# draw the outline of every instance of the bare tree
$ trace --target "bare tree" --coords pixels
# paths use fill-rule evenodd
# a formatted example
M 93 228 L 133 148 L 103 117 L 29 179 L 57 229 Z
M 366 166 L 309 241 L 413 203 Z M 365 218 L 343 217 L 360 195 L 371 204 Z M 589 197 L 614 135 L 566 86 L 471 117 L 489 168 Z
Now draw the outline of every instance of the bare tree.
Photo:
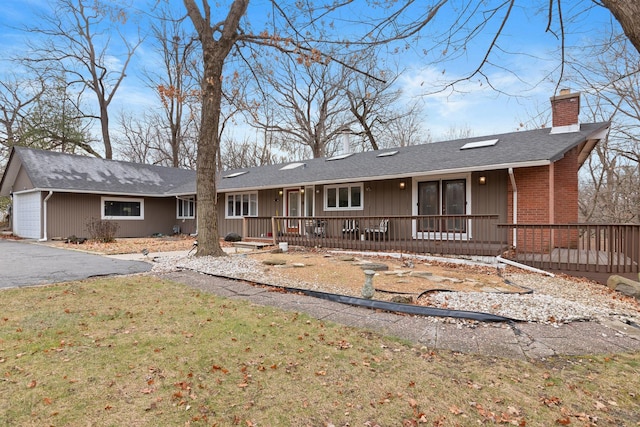
M 73 153 L 83 152 L 97 157 L 101 155 L 95 151 L 91 145 L 89 125 L 77 108 L 77 95 L 70 92 L 62 76 L 56 80 L 49 78 L 49 86 L 33 105 L 21 128 L 20 144 L 46 150 Z
M 298 64 L 296 60 L 285 55 L 276 57 L 271 61 L 263 61 L 277 63 L 276 67 L 266 66 L 256 63 L 254 70 L 260 79 L 264 91 L 262 99 L 254 103 L 260 107 L 253 109 L 251 125 L 267 132 L 276 134 L 283 150 L 290 153 L 295 152 L 297 146 L 301 146 L 306 156 L 316 158 L 334 154 L 337 149 L 338 136 L 356 121 L 348 114 L 349 108 L 346 95 L 346 81 L 349 73 L 339 67 L 324 63 Z
M 247 138 L 239 142 L 231 138 L 227 137 L 222 139 L 221 162 L 222 170 L 239 169 L 254 167 L 283 162 L 287 161 L 286 157 L 277 155 L 273 149 L 273 142 L 274 134 L 266 131 L 262 144 L 258 144 Z
M 429 143 L 433 141 L 428 129 L 425 129 L 421 113 L 421 107 L 417 104 L 412 104 L 406 111 L 390 122 L 380 130 L 381 132 L 379 139 L 381 141 L 380 148 L 401 147 Z
M 638 66 L 640 56 L 623 34 L 605 38 L 599 43 L 577 54 L 577 59 L 568 61 L 574 81 L 580 84 L 585 95 L 583 99 L 587 106 L 592 120 L 612 122 L 611 130 L 607 141 L 596 146 L 585 166 L 584 176 L 581 181 L 580 204 L 580 214 L 585 221 L 628 222 L 640 222 L 640 128 L 640 70 Z M 592 60 L 587 64 L 577 60 L 586 55 Z
M 27 146 L 41 149 L 73 153 L 80 151 L 95 156 L 101 156 L 91 147 L 88 125 L 77 109 L 76 94 L 71 93 L 62 77 L 55 78 L 51 77 L 46 81 L 40 77 L 26 81 L 20 81 L 14 76 L 0 82 L 0 145 L 5 158 L 7 149 L 15 145 Z
M 163 9 L 160 13 L 158 18 L 159 24 L 152 26 L 152 32 L 156 47 L 162 61 L 162 67 L 157 68 L 147 71 L 148 85 L 158 94 L 161 112 L 167 133 L 166 138 L 159 140 L 156 149 L 161 152 L 169 161 L 170 166 L 179 167 L 184 164 L 180 156 L 187 151 L 183 145 L 194 142 L 186 137 L 189 128 L 195 121 L 199 112 L 200 92 L 198 77 L 199 58 L 195 55 L 197 46 L 191 36 L 183 29 L 182 21 L 173 17 L 171 13 Z
M 85 112 L 85 117 L 99 120 L 104 149 L 105 158 L 111 159 L 113 154 L 109 126 L 109 107 L 126 74 L 127 67 L 142 39 L 131 41 L 129 37 L 119 33 L 120 47 L 124 52 L 111 50 L 111 33 L 118 30 L 118 24 L 123 24 L 129 17 L 126 10 L 115 2 L 80 0 L 57 0 L 52 8 L 51 14 L 41 16 L 42 25 L 28 30 L 35 37 L 29 44 L 31 51 L 29 56 L 24 58 L 25 62 L 37 70 L 52 69 L 58 70 L 57 75 L 69 76 L 68 85 L 77 88 L 80 93 L 88 91 L 93 93 L 98 113 Z M 116 56 L 123 59 L 114 60 Z
M 373 149 L 377 150 L 381 148 L 414 144 L 420 139 L 417 135 L 419 131 L 418 118 L 422 112 L 417 101 L 404 106 L 400 101 L 402 97 L 402 90 L 395 87 L 400 72 L 381 69 L 376 51 L 371 49 L 355 56 L 352 60 L 353 64 L 358 64 L 364 72 L 358 72 L 350 70 L 345 87 L 345 94 L 349 102 L 349 110 L 355 119 L 356 125 L 351 127 L 352 132 L 368 143 L 361 150 Z
M 46 86 L 42 80 L 35 79 L 31 81 L 24 81 L 14 76 L 9 76 L 0 80 L 0 159 L 4 160 L 9 148 L 19 144 L 23 126 L 31 108 L 45 92 Z

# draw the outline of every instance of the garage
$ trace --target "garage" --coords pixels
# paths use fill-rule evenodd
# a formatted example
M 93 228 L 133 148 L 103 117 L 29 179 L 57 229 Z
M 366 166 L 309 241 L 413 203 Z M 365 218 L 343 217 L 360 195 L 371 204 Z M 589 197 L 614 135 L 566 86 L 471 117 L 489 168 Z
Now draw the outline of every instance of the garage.
M 41 192 L 28 192 L 30 193 L 13 194 L 13 228 L 14 234 L 20 237 L 25 238 L 37 239 L 41 237 Z

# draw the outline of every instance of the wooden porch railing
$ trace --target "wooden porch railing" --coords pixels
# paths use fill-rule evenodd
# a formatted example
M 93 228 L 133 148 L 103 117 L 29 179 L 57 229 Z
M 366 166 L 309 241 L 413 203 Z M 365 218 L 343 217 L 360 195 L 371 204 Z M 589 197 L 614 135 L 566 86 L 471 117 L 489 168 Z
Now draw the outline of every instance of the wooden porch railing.
M 488 256 L 496 256 L 507 249 L 507 231 L 497 229 L 498 215 L 447 215 L 443 216 L 349 216 L 299 217 L 246 217 L 243 227 L 243 238 L 273 238 L 273 243 L 287 242 L 291 245 L 314 247 L 326 247 L 359 250 L 395 251 L 425 254 L 477 255 Z
M 266 239 L 274 243 L 287 242 L 292 245 L 360 250 L 393 251 L 422 254 L 493 256 L 504 254 L 512 260 L 541 269 L 561 271 L 570 274 L 592 276 L 584 273 L 605 274 L 640 274 L 640 224 L 498 224 L 498 215 L 451 215 L 446 216 L 394 216 L 246 217 L 243 223 L 243 238 Z
M 640 225 L 630 224 L 499 224 L 498 228 L 508 231 L 510 242 L 513 248 L 508 257 L 516 261 L 542 269 L 563 271 L 568 273 L 577 272 L 610 273 L 640 273 Z

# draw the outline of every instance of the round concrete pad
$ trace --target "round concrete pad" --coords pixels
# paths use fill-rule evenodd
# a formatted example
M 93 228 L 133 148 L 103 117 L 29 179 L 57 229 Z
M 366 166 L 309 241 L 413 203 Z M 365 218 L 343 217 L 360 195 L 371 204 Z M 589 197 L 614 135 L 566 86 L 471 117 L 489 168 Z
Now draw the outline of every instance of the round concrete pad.
M 131 274 L 151 271 L 151 264 L 140 261 L 128 261 L 109 258 L 99 255 L 51 247 L 30 242 L 0 239 L 0 287 L 13 287 L 64 282 L 84 279 L 96 276 Z

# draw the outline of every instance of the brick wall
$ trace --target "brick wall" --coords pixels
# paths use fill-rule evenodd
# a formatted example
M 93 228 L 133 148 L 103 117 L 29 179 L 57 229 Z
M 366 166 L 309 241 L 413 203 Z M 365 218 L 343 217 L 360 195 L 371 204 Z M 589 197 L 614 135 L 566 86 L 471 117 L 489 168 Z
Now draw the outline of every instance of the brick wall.
M 516 185 L 518 192 L 518 215 L 517 219 L 518 223 L 538 223 L 542 224 L 550 222 L 549 213 L 549 166 L 541 166 L 539 167 L 520 168 L 514 170 L 514 174 Z M 519 249 L 526 251 L 535 252 L 539 251 L 541 247 L 548 247 L 550 240 L 549 233 L 532 233 L 519 230 L 517 236 L 517 244 Z M 513 189 L 510 181 L 508 187 L 508 214 L 509 221 L 513 221 Z
M 555 181 L 555 214 L 554 223 L 574 223 L 578 221 L 578 148 L 576 147 L 565 154 L 564 158 L 556 162 L 554 169 Z
M 554 195 L 550 198 L 550 166 L 545 166 L 515 169 L 514 173 L 518 194 L 518 223 L 541 224 L 551 224 L 574 223 L 578 221 L 578 148 L 570 151 L 560 160 L 553 165 L 553 185 Z M 532 234 L 525 234 L 521 230 L 517 236 L 519 247 L 524 250 L 530 250 L 542 248 L 549 249 L 556 246 L 576 245 L 577 235 L 562 233 L 554 233 L 542 230 Z M 509 180 L 508 187 L 508 219 L 510 223 L 513 219 L 513 189 Z M 550 200 L 554 202 L 553 208 L 550 207 Z M 549 217 L 552 212 L 554 217 Z

